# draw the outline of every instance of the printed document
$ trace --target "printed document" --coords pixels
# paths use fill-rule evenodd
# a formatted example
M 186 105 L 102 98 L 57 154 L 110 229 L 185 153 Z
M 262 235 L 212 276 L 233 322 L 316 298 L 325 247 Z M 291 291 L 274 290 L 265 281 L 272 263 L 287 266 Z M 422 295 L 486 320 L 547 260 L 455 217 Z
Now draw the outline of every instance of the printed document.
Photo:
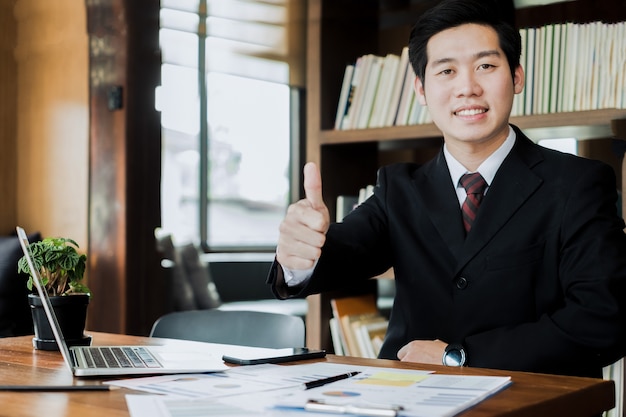
M 237 367 L 218 374 L 186 375 L 143 378 L 111 382 L 115 385 L 163 395 L 126 395 L 127 403 L 132 417 L 145 417 L 158 415 L 164 417 L 220 415 L 241 416 L 255 415 L 284 417 L 313 415 L 354 414 L 360 410 L 377 413 L 383 411 L 381 415 L 415 417 L 447 417 L 456 415 L 508 386 L 511 382 L 510 377 L 436 374 L 432 372 L 378 367 L 355 366 L 322 362 L 308 364 L 286 365 L 261 365 Z M 359 371 L 358 375 L 311 389 L 302 388 L 306 382 L 346 373 Z M 325 414 L 313 412 L 320 404 L 325 407 Z

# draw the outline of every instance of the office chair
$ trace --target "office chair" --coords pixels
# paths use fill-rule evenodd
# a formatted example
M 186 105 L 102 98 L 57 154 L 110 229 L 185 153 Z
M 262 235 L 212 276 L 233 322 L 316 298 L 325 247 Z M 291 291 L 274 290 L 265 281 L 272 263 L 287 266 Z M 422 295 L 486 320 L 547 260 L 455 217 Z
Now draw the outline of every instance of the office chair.
M 300 317 L 282 314 L 253 311 L 225 311 L 213 309 L 207 310 L 194 310 L 169 313 L 159 318 L 153 325 L 150 336 L 206 342 L 270 348 L 305 347 L 305 327 L 304 322 Z

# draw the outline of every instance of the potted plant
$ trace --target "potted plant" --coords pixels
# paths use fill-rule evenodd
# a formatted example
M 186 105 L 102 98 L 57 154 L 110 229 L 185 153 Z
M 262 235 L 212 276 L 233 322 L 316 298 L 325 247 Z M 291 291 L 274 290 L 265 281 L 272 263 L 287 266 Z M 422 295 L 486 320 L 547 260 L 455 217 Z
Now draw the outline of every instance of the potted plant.
M 49 297 L 64 337 L 68 345 L 89 345 L 92 338 L 84 335 L 87 310 L 91 294 L 89 288 L 82 282 L 86 266 L 87 256 L 78 252 L 79 245 L 72 239 L 60 237 L 54 238 L 49 237 L 40 241 L 31 243 L 30 248 L 35 266 L 39 273 L 42 285 Z M 33 344 L 37 349 L 50 350 L 58 350 L 54 335 L 46 317 L 42 302 L 36 291 L 28 295 L 33 319 L 35 334 Z M 24 255 L 18 262 L 18 272 L 28 273 L 29 277 L 27 284 L 28 290 L 33 291 L 34 277 L 30 270 L 26 257 Z

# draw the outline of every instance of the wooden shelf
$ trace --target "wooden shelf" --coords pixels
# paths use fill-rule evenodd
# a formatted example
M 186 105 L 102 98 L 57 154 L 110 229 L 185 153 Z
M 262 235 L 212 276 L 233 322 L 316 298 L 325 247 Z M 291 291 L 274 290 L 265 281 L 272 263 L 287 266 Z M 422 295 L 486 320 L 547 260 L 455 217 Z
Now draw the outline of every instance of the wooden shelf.
M 572 137 L 581 140 L 599 138 L 607 138 L 619 134 L 613 130 L 611 121 L 615 120 L 626 119 L 626 109 L 601 109 L 576 112 L 536 115 L 511 118 L 511 123 L 516 125 L 522 129 L 531 139 L 535 140 L 565 137 Z
M 559 137 L 573 137 L 577 139 L 605 138 L 618 134 L 611 129 L 611 120 L 626 119 L 626 109 L 604 109 L 574 112 L 513 117 L 509 122 L 520 127 L 532 140 L 538 140 Z M 441 136 L 440 131 L 433 123 L 421 125 L 398 126 L 369 129 L 343 130 L 326 130 L 320 131 L 319 140 L 320 145 L 355 143 L 364 142 L 377 142 L 391 140 L 408 140 L 437 138 Z

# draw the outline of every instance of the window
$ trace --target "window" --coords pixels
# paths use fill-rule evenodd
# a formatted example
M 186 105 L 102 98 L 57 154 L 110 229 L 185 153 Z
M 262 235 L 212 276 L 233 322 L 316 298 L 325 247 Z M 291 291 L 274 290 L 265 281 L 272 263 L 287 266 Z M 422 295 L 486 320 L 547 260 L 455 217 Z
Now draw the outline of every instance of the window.
M 552 139 L 547 139 L 539 140 L 538 144 L 544 147 L 575 155 L 579 154 L 578 153 L 578 141 L 574 138 L 556 138 Z
M 162 83 L 157 92 L 157 108 L 162 112 L 162 227 L 174 235 L 176 242 L 191 241 L 201 242 L 209 251 L 228 251 L 273 249 L 277 242 L 279 224 L 292 197 L 294 185 L 294 164 L 300 165 L 298 122 L 293 115 L 297 115 L 303 78 L 304 58 L 304 0 L 162 0 L 160 40 L 163 58 Z

